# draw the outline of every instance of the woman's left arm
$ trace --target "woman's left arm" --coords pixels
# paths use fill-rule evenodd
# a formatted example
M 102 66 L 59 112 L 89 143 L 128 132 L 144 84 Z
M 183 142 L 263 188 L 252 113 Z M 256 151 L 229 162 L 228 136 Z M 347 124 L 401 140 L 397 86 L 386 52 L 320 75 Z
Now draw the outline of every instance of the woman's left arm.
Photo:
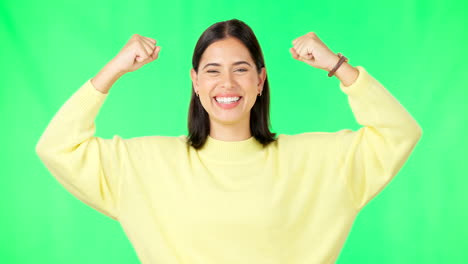
M 346 63 L 341 65 L 335 75 L 341 80 L 340 87 L 344 93 L 348 95 L 348 100 L 357 122 L 363 126 L 357 131 L 344 129 L 336 133 L 337 151 L 335 163 L 341 180 L 346 186 L 357 210 L 362 208 L 385 187 L 401 168 L 408 158 L 422 134 L 422 130 L 418 123 L 390 92 L 378 81 L 371 76 L 363 66 L 352 67 Z M 305 62 L 311 66 L 329 71 L 335 66 L 338 60 L 336 55 L 328 49 L 326 45 L 313 33 L 309 33 L 293 41 L 294 47 L 289 50 L 295 59 Z

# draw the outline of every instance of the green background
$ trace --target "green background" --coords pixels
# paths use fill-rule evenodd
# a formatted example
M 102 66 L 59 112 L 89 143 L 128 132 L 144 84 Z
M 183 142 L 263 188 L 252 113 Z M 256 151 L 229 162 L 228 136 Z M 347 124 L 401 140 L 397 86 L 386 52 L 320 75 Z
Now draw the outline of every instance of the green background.
M 187 133 L 186 124 L 191 84 L 189 74 L 193 49 L 200 34 L 213 23 L 233 18 L 241 19 L 253 28 L 263 49 L 271 88 L 271 108 L 272 130 L 283 135 L 317 131 L 334 132 L 344 128 L 359 129 L 337 78 L 328 78 L 325 72 L 293 59 L 289 52 L 292 40 L 310 31 L 314 31 L 333 52 L 342 52 L 353 66 L 363 66 L 393 94 L 421 125 L 423 136 L 405 165 L 391 183 L 359 213 L 337 263 L 460 263 L 468 260 L 467 142 L 465 134 L 467 127 L 467 25 L 467 1 L 416 1 L 400 0 L 384 2 L 370 1 L 290 1 L 274 4 L 270 1 L 99 1 L 47 1 L 9 1 L 0 3 L 1 76 L 0 81 L 0 95 L 2 162 L 0 201 L 0 263 L 139 263 L 134 250 L 117 222 L 99 213 L 73 197 L 52 177 L 35 153 L 35 145 L 54 114 L 71 95 L 115 56 L 134 33 L 156 39 L 162 48 L 159 59 L 124 76 L 114 85 L 96 121 L 96 136 L 111 138 L 115 133 L 125 138 L 152 135 L 176 136 Z

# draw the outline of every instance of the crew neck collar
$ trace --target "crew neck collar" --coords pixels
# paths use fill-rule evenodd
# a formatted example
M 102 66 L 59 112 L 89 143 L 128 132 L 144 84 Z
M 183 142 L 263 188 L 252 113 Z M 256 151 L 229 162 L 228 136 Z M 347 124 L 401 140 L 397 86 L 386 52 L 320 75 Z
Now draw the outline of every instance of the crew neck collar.
M 264 153 L 264 149 L 263 145 L 252 136 L 246 140 L 236 141 L 224 141 L 216 139 L 208 135 L 205 143 L 201 149 L 197 152 L 204 158 L 214 161 L 226 163 L 255 161 L 263 157 Z

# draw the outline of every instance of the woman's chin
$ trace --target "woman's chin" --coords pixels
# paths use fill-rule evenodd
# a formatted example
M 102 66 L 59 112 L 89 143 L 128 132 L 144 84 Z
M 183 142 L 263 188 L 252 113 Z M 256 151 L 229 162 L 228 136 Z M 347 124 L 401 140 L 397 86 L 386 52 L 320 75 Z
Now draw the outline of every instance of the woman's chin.
M 216 123 L 224 125 L 231 125 L 239 123 L 243 120 L 242 115 L 241 115 L 237 113 L 221 113 L 210 118 L 215 121 L 216 121 Z

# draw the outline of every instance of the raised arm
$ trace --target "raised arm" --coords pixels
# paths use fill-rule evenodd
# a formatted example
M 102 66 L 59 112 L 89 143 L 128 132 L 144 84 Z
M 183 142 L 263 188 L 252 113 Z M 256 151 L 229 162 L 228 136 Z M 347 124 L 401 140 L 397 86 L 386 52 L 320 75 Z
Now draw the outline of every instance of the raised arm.
M 345 129 L 338 132 L 336 142 L 340 155 L 338 159 L 339 178 L 348 188 L 350 196 L 357 210 L 361 209 L 386 186 L 398 172 L 404 164 L 422 135 L 422 130 L 420 126 L 399 102 L 390 93 L 383 85 L 374 78 L 361 66 L 353 67 L 345 62 L 335 71 L 335 76 L 341 81 L 340 87 L 343 92 L 348 95 L 348 100 L 357 122 L 363 126 L 357 131 Z M 311 32 L 294 40 L 290 51 L 293 57 L 314 67 L 329 71 L 336 66 L 340 58 L 335 54 L 320 40 L 316 34 Z
M 345 86 L 340 82 L 340 87 L 348 96 L 348 101 L 358 123 L 363 127 L 356 131 L 345 129 L 338 132 L 338 146 L 341 154 L 339 163 L 341 176 L 348 186 L 357 209 L 360 210 L 386 186 L 402 167 L 414 149 L 422 134 L 422 129 L 416 121 L 404 107 L 388 91 L 382 84 L 375 79 L 362 66 L 356 66 L 360 73 L 357 79 L 351 86 Z
M 103 139 L 95 136 L 95 118 L 107 95 L 95 89 L 89 79 L 65 103 L 55 115 L 40 138 L 36 146 L 36 152 L 43 163 L 52 175 L 74 196 L 104 214 L 117 219 L 117 207 L 119 196 L 120 177 L 118 168 L 120 152 L 124 150 L 123 141 L 118 135 L 111 139 Z
M 120 167 L 126 155 L 128 141 L 123 139 L 116 135 L 111 139 L 103 139 L 95 136 L 95 119 L 108 94 L 110 89 L 116 80 L 126 73 L 138 69 L 143 65 L 156 59 L 160 48 L 154 46 L 155 41 L 135 34 L 116 57 L 110 62 L 93 78 L 86 81 L 65 103 L 54 116 L 40 138 L 36 146 L 36 152 L 49 171 L 68 191 L 82 201 L 108 216 L 114 219 L 118 219 L 118 207 L 120 196 L 120 186 L 121 182 Z

